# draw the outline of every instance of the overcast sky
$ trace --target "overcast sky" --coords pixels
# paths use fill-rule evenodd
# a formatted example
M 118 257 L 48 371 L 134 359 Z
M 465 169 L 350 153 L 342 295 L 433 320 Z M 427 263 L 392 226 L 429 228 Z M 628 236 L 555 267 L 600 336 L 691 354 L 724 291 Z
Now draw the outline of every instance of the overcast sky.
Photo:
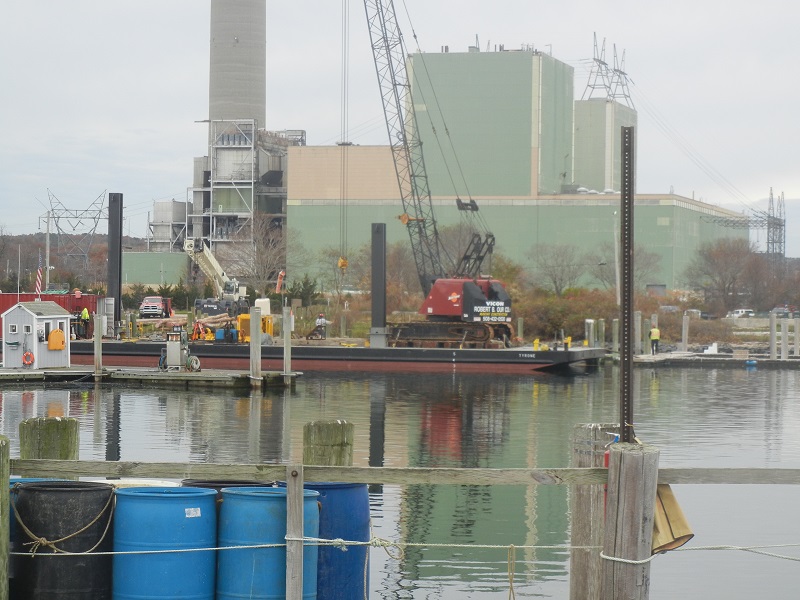
M 639 114 L 637 181 L 638 193 L 675 193 L 741 211 L 765 207 L 770 188 L 786 197 L 788 256 L 800 256 L 800 240 L 791 224 L 800 222 L 800 170 L 797 147 L 800 131 L 797 107 L 798 70 L 797 29 L 800 5 L 790 0 L 766 0 L 761 2 L 676 0 L 658 3 L 640 0 L 537 2 L 529 0 L 407 0 L 396 4 L 409 51 L 415 49 L 412 26 L 422 51 L 464 51 L 477 40 L 482 51 L 503 44 L 507 50 L 531 45 L 575 67 L 575 99 L 582 97 L 589 77 L 595 36 L 606 44 L 606 62 L 624 51 L 631 95 Z M 10 0 L 4 3 L 0 28 L 0 222 L 11 235 L 42 230 L 52 195 L 63 208 L 78 211 L 89 208 L 105 192 L 123 192 L 127 233 L 143 237 L 153 200 L 184 199 L 192 176 L 192 157 L 205 154 L 206 126 L 194 122 L 208 117 L 209 0 L 141 0 L 123 3 L 104 0 Z M 267 129 L 306 129 L 310 145 L 333 144 L 342 137 L 342 0 L 267 0 Z M 356 144 L 386 144 L 386 134 L 362 2 L 349 0 L 349 139 Z

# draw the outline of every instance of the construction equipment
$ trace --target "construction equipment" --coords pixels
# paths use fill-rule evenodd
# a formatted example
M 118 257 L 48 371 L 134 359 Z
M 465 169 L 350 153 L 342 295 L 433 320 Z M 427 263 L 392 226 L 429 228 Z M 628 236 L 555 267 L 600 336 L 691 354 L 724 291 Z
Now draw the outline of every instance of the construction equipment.
M 431 346 L 488 347 L 499 344 L 506 345 L 511 338 L 510 321 L 511 300 L 501 282 L 479 274 L 483 262 L 494 246 L 494 235 L 474 233 L 466 251 L 457 263 L 446 269 L 441 258 L 446 255 L 440 239 L 435 218 L 409 80 L 406 73 L 407 54 L 392 0 L 364 0 L 375 66 L 404 213 L 400 218 L 407 227 L 421 287 L 426 298 L 419 312 L 427 320 L 390 326 L 390 344 L 397 346 Z M 456 200 L 459 210 L 477 212 L 478 207 L 474 200 Z
M 198 266 L 213 284 L 216 292 L 216 298 L 195 299 L 195 313 L 211 315 L 226 314 L 233 317 L 249 311 L 249 302 L 246 296 L 247 292 L 246 286 L 239 284 L 238 280 L 227 275 L 206 244 L 200 238 L 194 239 L 187 238 L 184 242 L 184 250 Z

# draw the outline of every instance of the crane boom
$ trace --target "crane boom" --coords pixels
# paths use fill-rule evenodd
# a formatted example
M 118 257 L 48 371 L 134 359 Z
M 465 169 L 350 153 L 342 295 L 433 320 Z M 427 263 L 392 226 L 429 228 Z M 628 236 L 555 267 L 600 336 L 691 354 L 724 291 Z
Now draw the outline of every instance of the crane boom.
M 365 8 L 374 59 L 396 174 L 399 186 L 404 213 L 403 219 L 409 234 L 413 253 L 423 293 L 427 296 L 435 280 L 446 275 L 442 264 L 438 233 L 432 205 L 422 146 L 416 124 L 416 118 L 406 66 L 407 54 L 392 0 L 364 0 Z
M 184 242 L 184 250 L 199 267 L 214 286 L 216 294 L 216 299 L 206 299 L 204 303 L 207 312 L 213 311 L 215 315 L 225 311 L 232 317 L 246 311 L 250 306 L 246 296 L 246 286 L 240 285 L 237 279 L 228 276 L 206 244 L 199 238 L 195 239 L 187 238 Z

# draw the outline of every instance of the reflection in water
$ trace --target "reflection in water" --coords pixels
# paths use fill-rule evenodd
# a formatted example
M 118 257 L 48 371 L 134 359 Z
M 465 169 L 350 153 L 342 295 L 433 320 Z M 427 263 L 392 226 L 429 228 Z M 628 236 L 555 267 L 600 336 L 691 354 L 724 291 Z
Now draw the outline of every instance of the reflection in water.
M 40 389 L 5 389 L 0 392 L 0 423 L 3 435 L 10 437 L 12 456 L 18 456 L 18 425 L 24 418 L 61 414 L 79 419 L 83 460 L 276 463 L 302 460 L 303 424 L 317 419 L 345 419 L 355 424 L 354 464 L 396 467 L 568 467 L 575 424 L 614 422 L 618 408 L 617 370 L 609 369 L 597 373 L 571 377 L 541 376 L 536 377 L 354 373 L 305 375 L 293 390 L 245 394 L 83 386 Z M 397 561 L 376 550 L 371 553 L 371 598 L 505 598 L 508 594 L 508 544 L 527 547 L 516 550 L 514 587 L 517 597 L 567 597 L 568 551 L 551 547 L 569 544 L 569 490 L 559 486 L 512 486 L 499 484 L 488 486 L 414 485 L 371 487 L 373 535 L 412 544 Z M 671 369 L 634 371 L 635 420 L 637 436 L 661 449 L 661 467 L 800 467 L 800 412 L 798 371 Z M 792 531 L 780 522 L 780 515 L 793 511 L 800 495 L 791 485 L 767 490 L 740 485 L 731 496 L 720 486 L 677 486 L 676 494 L 697 533 L 696 544 L 798 543 Z M 731 573 L 753 573 L 755 556 L 741 559 L 742 568 L 731 571 L 729 559 L 717 555 L 689 558 L 673 553 L 653 567 L 651 598 L 700 597 L 748 598 L 758 591 Z M 779 597 L 788 597 L 791 573 L 763 560 L 756 567 Z M 740 510 L 746 513 L 734 526 L 721 519 Z M 692 560 L 702 560 L 703 569 L 690 569 Z

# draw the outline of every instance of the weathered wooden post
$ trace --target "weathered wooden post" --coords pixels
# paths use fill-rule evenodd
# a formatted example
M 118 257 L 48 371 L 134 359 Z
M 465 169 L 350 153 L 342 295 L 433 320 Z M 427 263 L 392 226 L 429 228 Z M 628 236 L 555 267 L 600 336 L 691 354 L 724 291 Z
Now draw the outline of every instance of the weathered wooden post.
M 612 352 L 618 353 L 620 349 L 619 346 L 620 322 L 619 319 L 613 319 L 612 324 Z
M 793 318 L 793 325 L 794 347 L 794 356 L 800 356 L 800 318 Z
M 649 337 L 649 333 L 651 328 L 651 321 L 648 319 L 644 319 L 643 326 L 640 330 L 639 340 L 640 339 L 639 347 L 643 349 L 643 353 L 650 354 L 651 352 Z M 640 355 L 642 352 L 641 350 L 640 352 L 635 352 Z
M 605 495 L 604 485 L 576 485 L 570 487 L 571 539 L 570 566 L 570 600 L 600 600 L 602 588 L 600 548 L 603 543 Z M 588 468 L 603 467 L 606 447 L 619 432 L 619 424 L 583 424 L 576 426 L 573 430 L 572 466 L 576 468 Z
M 262 363 L 261 350 L 261 307 L 251 307 L 249 324 L 250 334 L 250 377 L 251 387 L 256 388 L 261 388 L 262 384 L 262 372 L 261 367 Z
M 634 311 L 633 316 L 633 337 L 634 343 L 633 354 L 642 354 L 642 328 L 641 311 Z
M 780 345 L 781 349 L 780 356 L 781 360 L 788 360 L 788 318 L 782 318 L 780 322 L 781 324 L 781 341 Z
M 684 314 L 682 321 L 682 333 L 681 352 L 688 352 L 688 344 L 689 328 L 690 324 L 688 315 Z
M 283 306 L 282 316 L 281 331 L 283 339 L 284 377 L 284 383 L 290 384 L 292 367 L 291 364 L 291 331 L 292 327 L 291 320 L 291 309 L 287 306 Z
M 304 428 L 303 465 L 328 466 L 353 466 L 354 424 L 341 420 L 334 421 L 314 421 L 305 424 Z
M 79 424 L 76 418 L 51 417 L 53 418 L 37 417 L 23 420 L 19 426 L 20 459 L 79 460 Z
M 0 435 L 0 600 L 8 600 L 9 595 L 8 578 L 8 570 L 10 535 L 10 514 L 9 482 L 10 474 L 10 443 L 8 437 Z
M 286 547 L 286 600 L 303 600 L 303 548 L 304 526 L 303 515 L 304 477 L 302 465 L 288 465 L 286 471 L 287 498 Z
M 777 325 L 776 318 L 776 314 L 771 311 L 769 315 L 769 358 L 773 360 L 777 359 L 777 354 L 776 331 Z
M 94 374 L 95 380 L 100 379 L 103 367 L 102 364 L 102 315 L 98 314 L 94 314 L 94 321 L 93 343 L 94 353 Z
M 597 338 L 598 342 L 597 346 L 601 348 L 606 348 L 606 323 L 605 319 L 597 319 Z
M 603 599 L 608 600 L 645 600 L 649 597 L 650 563 L 634 564 L 617 560 L 642 561 L 650 558 L 652 554 L 652 541 L 657 484 L 659 451 L 654 446 L 632 443 L 617 443 L 610 446 L 605 529 L 603 549 Z
M 352 466 L 354 431 L 354 425 L 343 420 L 334 421 L 317 421 L 306 423 L 304 427 L 303 464 L 321 466 Z M 304 531 L 303 516 L 303 494 L 304 490 L 303 465 L 288 465 L 287 470 L 287 515 L 286 596 L 287 600 L 302 600 L 303 542 L 294 540 L 302 540 Z

